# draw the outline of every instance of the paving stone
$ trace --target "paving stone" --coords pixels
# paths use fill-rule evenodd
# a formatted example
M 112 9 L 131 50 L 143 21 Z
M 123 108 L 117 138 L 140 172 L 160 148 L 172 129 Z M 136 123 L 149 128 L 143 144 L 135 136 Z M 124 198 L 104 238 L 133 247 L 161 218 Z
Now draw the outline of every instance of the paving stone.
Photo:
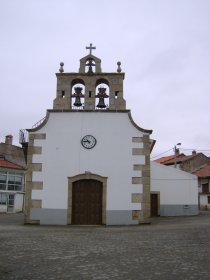
M 210 212 L 202 212 L 199 216 L 191 217 L 185 217 L 157 218 L 153 219 L 151 225 L 111 227 L 92 227 L 86 226 L 82 227 L 68 226 L 47 226 L 23 225 L 23 214 L 0 214 L 0 279 L 3 280 L 70 279 L 77 280 L 107 280 L 105 279 L 128 280 L 140 279 L 153 280 L 180 280 L 194 279 L 205 280 L 210 279 Z

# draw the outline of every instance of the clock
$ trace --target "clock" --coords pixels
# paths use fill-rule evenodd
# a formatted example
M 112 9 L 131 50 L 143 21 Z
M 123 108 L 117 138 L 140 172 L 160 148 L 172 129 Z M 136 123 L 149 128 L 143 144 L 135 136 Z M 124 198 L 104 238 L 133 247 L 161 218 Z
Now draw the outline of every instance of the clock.
M 91 135 L 87 135 L 83 137 L 81 141 L 82 146 L 87 149 L 89 149 L 93 148 L 96 144 L 97 142 L 95 137 Z

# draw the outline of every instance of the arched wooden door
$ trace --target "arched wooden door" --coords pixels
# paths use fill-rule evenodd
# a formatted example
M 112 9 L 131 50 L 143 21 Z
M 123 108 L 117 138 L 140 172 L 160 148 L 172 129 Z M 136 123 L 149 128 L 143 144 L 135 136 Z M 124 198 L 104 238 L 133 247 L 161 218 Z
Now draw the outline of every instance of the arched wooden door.
M 98 225 L 102 224 L 102 197 L 103 189 L 102 182 L 96 181 L 98 180 L 88 179 L 84 179 L 77 181 L 73 182 L 72 191 L 72 224 L 77 225 Z

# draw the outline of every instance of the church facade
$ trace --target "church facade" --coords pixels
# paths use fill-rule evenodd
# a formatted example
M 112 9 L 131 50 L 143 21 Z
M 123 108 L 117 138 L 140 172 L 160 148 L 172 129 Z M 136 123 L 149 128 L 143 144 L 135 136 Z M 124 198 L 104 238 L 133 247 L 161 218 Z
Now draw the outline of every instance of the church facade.
M 25 214 L 25 223 L 31 223 L 61 225 L 129 225 L 147 222 L 150 217 L 150 149 L 152 141 L 150 137 L 151 131 L 140 127 L 133 121 L 130 110 L 126 110 L 126 102 L 124 98 L 123 86 L 124 74 L 121 69 L 121 63 L 117 62 L 117 71 L 112 73 L 102 72 L 101 65 L 101 60 L 92 54 L 93 47 L 91 43 L 88 48 L 91 52 L 81 59 L 79 72 L 64 72 L 64 63 L 60 63 L 60 68 L 57 74 L 57 93 L 53 103 L 53 109 L 47 111 L 45 119 L 36 128 L 28 129 L 29 136 L 28 151 L 28 169 L 26 177 Z

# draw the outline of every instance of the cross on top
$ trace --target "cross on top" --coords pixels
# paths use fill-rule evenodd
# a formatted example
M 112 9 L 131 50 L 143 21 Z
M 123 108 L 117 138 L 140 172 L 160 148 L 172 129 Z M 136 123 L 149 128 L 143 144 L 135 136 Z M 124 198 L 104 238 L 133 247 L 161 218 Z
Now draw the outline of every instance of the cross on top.
M 85 48 L 90 50 L 90 54 L 89 52 L 90 56 L 92 54 L 92 50 L 97 48 L 95 47 L 94 46 L 93 48 L 92 43 L 89 44 L 91 45 Z

